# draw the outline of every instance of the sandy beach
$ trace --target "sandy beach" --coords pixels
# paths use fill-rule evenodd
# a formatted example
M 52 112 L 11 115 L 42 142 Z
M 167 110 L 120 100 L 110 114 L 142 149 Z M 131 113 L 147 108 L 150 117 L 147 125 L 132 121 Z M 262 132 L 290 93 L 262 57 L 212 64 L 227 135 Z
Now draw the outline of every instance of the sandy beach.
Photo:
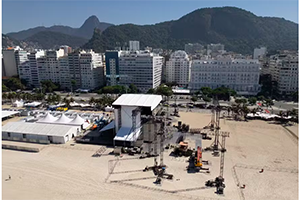
M 284 199 L 291 200 L 298 199 L 298 141 L 289 132 L 279 125 L 263 121 L 238 122 L 221 119 L 221 130 L 230 132 L 230 137 L 226 139 L 225 167 L 224 174 L 226 187 L 223 195 L 215 195 L 215 188 L 205 188 L 205 181 L 212 179 L 219 175 L 219 167 L 220 157 L 213 157 L 210 152 L 203 152 L 203 159 L 209 161 L 210 174 L 204 173 L 187 173 L 185 168 L 188 164 L 185 157 L 176 157 L 170 156 L 171 150 L 164 150 L 164 162 L 167 166 L 167 172 L 175 175 L 173 180 L 164 180 L 160 186 L 153 184 L 156 178 L 151 171 L 147 172 L 142 171 L 145 167 L 153 165 L 153 158 L 139 160 L 136 156 L 123 155 L 122 159 L 108 154 L 112 149 L 106 148 L 101 157 L 91 157 L 102 146 L 77 144 L 71 147 L 70 143 L 62 145 L 48 145 L 38 153 L 30 153 L 7 150 L 2 150 L 2 196 L 4 200 L 21 199 L 40 200 L 53 199 L 57 200 L 102 199 L 207 199 L 218 199 L 251 200 L 255 199 L 280 200 Z M 210 114 L 192 113 L 181 112 L 179 120 L 193 128 L 201 128 L 209 123 L 211 118 Z M 203 146 L 209 146 L 213 140 L 203 140 Z M 246 189 L 240 189 L 237 184 L 246 184 Z M 265 172 L 258 173 L 263 167 Z M 6 180 L 10 174 L 12 180 Z M 190 138 L 190 143 L 195 142 Z M 113 171 L 110 175 L 109 170 Z

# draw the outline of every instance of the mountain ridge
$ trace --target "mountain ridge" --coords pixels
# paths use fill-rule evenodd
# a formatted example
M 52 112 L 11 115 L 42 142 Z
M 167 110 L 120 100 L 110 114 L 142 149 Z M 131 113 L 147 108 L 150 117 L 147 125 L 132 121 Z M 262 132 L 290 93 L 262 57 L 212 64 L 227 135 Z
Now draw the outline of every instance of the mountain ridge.
M 214 8 L 202 8 L 194 11 L 183 16 L 177 20 L 173 20 L 154 24 L 155 25 L 143 25 L 125 24 L 112 26 L 100 33 L 95 31 L 93 37 L 82 48 L 91 48 L 98 52 L 102 52 L 107 49 L 114 49 L 117 43 L 122 44 L 131 40 L 139 40 L 142 48 L 148 46 L 155 48 L 176 49 L 183 49 L 185 43 L 193 42 L 197 42 L 205 45 L 211 43 L 224 43 L 226 50 L 242 53 L 252 53 L 253 49 L 260 45 L 264 45 L 271 49 L 298 49 L 298 24 L 281 18 L 271 17 L 260 17 L 246 10 L 234 7 L 216 7 Z
M 24 40 L 39 32 L 44 31 L 48 31 L 57 32 L 73 36 L 85 38 L 85 39 L 89 39 L 92 37 L 94 28 L 97 28 L 103 31 L 104 30 L 110 26 L 114 25 L 109 23 L 104 22 L 100 22 L 98 18 L 94 15 L 92 15 L 84 21 L 84 23 L 78 28 L 73 28 L 69 26 L 60 25 L 56 25 L 48 27 L 43 26 L 39 26 L 32 28 L 31 28 L 17 32 L 11 32 L 4 35 L 6 35 L 12 38 L 19 40 Z

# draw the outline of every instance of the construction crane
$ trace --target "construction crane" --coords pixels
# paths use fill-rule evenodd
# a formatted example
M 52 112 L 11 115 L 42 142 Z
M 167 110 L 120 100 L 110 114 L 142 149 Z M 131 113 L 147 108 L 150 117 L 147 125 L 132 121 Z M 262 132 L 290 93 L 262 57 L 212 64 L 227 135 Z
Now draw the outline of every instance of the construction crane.
M 224 180 L 225 182 L 225 180 L 223 176 L 224 171 L 225 151 L 226 153 L 225 143 L 226 137 L 229 137 L 229 132 L 222 132 L 220 136 L 222 137 L 221 149 L 220 164 L 220 169 L 219 176 L 214 179 L 216 180 L 208 180 L 205 185 L 211 187 L 216 187 L 216 193 L 219 194 L 223 194 L 225 186 Z

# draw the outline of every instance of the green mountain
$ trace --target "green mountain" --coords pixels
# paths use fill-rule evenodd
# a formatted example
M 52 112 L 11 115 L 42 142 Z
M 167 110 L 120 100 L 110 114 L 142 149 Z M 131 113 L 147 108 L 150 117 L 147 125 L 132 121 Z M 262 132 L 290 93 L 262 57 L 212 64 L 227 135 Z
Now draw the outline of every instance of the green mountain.
M 58 47 L 62 45 L 67 45 L 73 48 L 77 48 L 81 46 L 87 42 L 88 40 L 86 39 L 61 33 L 48 31 L 41 31 L 43 32 L 39 32 L 26 39 L 25 42 L 29 42 L 37 44 L 40 48 L 47 49 L 53 49 Z
M 22 46 L 20 42 L 21 41 L 19 41 L 15 39 L 11 38 L 8 36 L 4 34 L 2 34 L 2 48 L 6 48 L 16 46 Z
M 87 19 L 85 21 L 81 27 L 79 28 L 74 28 L 67 26 L 57 25 L 49 27 L 47 27 L 41 26 L 17 32 L 8 33 L 7 35 L 18 40 L 24 40 L 40 32 L 47 31 L 56 32 L 65 34 L 73 36 L 80 37 L 87 39 L 90 39 L 92 36 L 95 28 L 99 29 L 103 31 L 110 26 L 114 25 L 112 24 L 107 23 L 103 22 L 100 22 L 98 18 L 96 16 L 92 15 Z
M 234 51 L 240 53 L 252 53 L 254 48 L 263 45 L 270 49 L 287 49 L 296 50 L 298 47 L 298 24 L 289 21 L 282 18 L 268 17 L 261 17 L 257 16 L 252 13 L 242 9 L 234 7 L 220 7 L 216 8 L 206 8 L 196 10 L 184 16 L 177 20 L 169 21 L 152 25 L 141 25 L 127 24 L 115 26 L 111 26 L 102 32 L 98 30 L 94 31 L 94 36 L 82 48 L 91 48 L 98 52 L 102 52 L 107 49 L 111 49 L 130 40 L 139 40 L 141 48 L 148 46 L 155 48 L 176 49 L 183 49 L 185 44 L 189 42 L 197 42 L 203 44 L 216 43 L 220 43 L 224 44 L 227 51 Z

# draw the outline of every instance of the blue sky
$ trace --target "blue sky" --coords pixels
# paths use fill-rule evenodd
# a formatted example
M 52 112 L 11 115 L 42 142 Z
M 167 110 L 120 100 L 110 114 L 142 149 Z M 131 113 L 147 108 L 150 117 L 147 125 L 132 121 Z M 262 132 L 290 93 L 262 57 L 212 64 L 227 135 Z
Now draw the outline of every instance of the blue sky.
M 152 24 L 164 21 L 175 20 L 188 13 L 199 8 L 208 7 L 235 6 L 250 11 L 259 16 L 264 16 L 281 17 L 298 23 L 298 0 L 238 0 L 234 1 L 218 0 L 178 0 L 174 1 L 170 0 L 165 0 L 161 1 L 155 0 L 150 1 L 140 0 L 130 1 L 106 0 L 89 0 L 85 1 L 59 0 L 2 0 L 2 32 L 5 33 L 23 30 L 38 26 L 67 25 L 73 27 L 80 27 L 87 18 L 92 15 L 96 15 L 100 21 L 116 24 L 131 23 L 143 25 L 146 24 Z

